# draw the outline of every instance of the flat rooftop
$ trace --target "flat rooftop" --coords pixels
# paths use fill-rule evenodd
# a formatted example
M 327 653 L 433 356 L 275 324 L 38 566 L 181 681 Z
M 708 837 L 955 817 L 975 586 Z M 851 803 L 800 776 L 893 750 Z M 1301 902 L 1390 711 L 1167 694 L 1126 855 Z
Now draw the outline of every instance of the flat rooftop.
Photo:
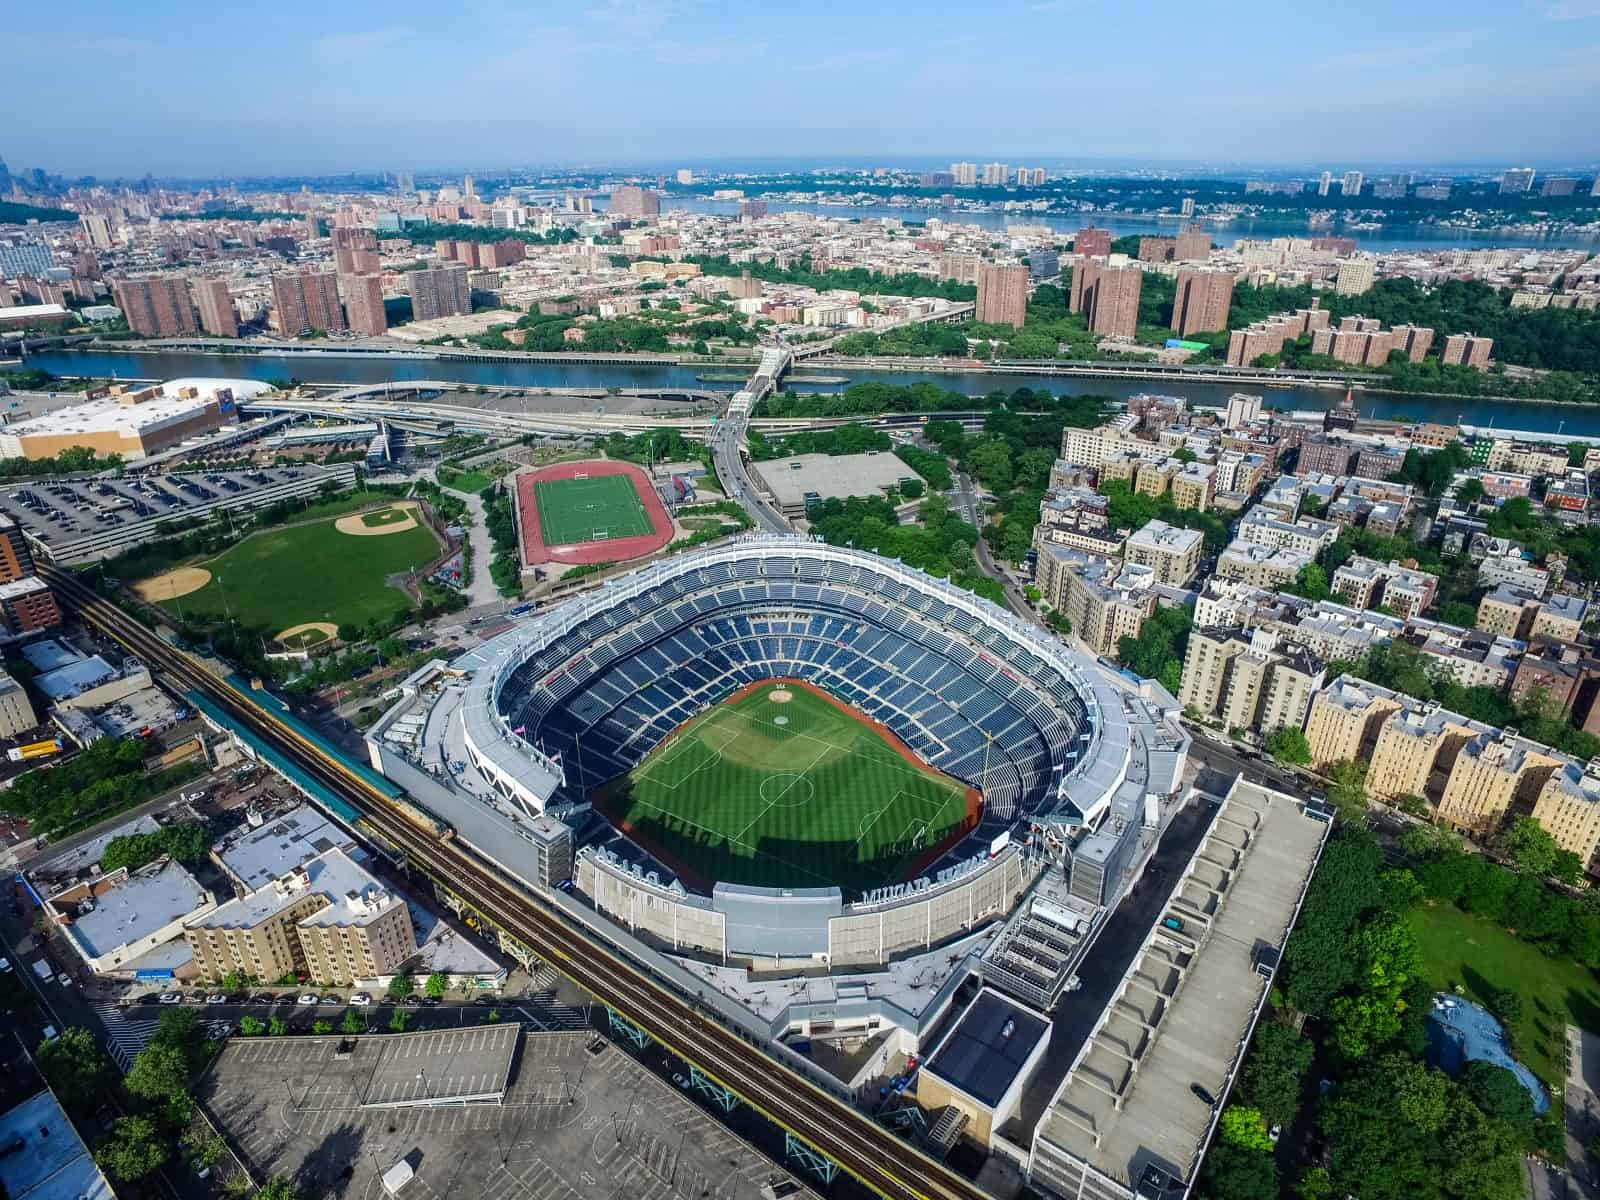
M 210 896 L 179 863 L 169 860 L 157 867 L 147 867 L 133 873 L 121 884 L 100 892 L 94 899 L 92 911 L 80 913 L 65 930 L 90 958 L 99 958 L 153 933 L 210 902 Z
M 1169 898 L 1163 919 L 1155 925 L 1050 1106 L 1035 1135 L 1035 1160 L 1043 1164 L 1042 1182 L 1059 1190 L 1086 1167 L 1130 1190 L 1148 1165 L 1158 1166 L 1179 1180 L 1190 1181 L 1210 1135 L 1216 1111 L 1190 1091 L 1197 1084 L 1219 1100 L 1227 1093 L 1242 1047 L 1269 982 L 1255 970 L 1257 951 L 1266 948 L 1281 951 L 1329 827 L 1294 798 L 1241 780 L 1236 780 L 1209 833 Z
M 214 853 L 226 869 L 249 889 L 257 889 L 332 848 L 349 848 L 354 844 L 351 836 L 333 823 L 319 810 L 308 804 L 302 804 L 281 815 L 267 818 L 259 827 L 245 829 Z
M 322 894 L 329 901 L 328 905 L 300 921 L 300 925 L 358 925 L 367 923 L 402 902 L 340 849 L 333 848 L 303 864 L 306 880 L 303 884 L 288 880 L 281 886 L 275 881 L 226 903 L 192 925 L 197 928 L 252 928 L 310 893 Z
M 405 1160 L 418 1178 L 404 1187 L 401 1197 L 489 1197 L 501 1200 L 612 1200 L 616 1197 L 714 1197 L 718 1200 L 760 1200 L 764 1183 L 797 1200 L 816 1200 L 804 1182 L 744 1142 L 680 1090 L 622 1050 L 589 1032 L 525 1033 L 513 1023 L 428 1034 L 359 1037 L 349 1059 L 336 1058 L 340 1038 L 235 1039 L 226 1046 L 198 1086 L 197 1096 L 257 1177 L 289 1176 L 306 1195 L 381 1196 L 381 1175 Z M 429 1078 L 450 1059 L 403 1049 L 416 1038 L 473 1038 L 488 1035 L 512 1039 L 482 1049 L 508 1068 L 502 1101 L 441 1106 L 363 1107 L 364 1081 L 378 1066 L 374 1087 L 405 1097 L 420 1070 Z M 393 1058 L 375 1062 L 380 1047 Z
M 913 469 L 891 452 L 838 455 L 804 454 L 755 463 L 754 468 L 781 505 L 804 505 L 807 493 L 814 493 L 822 499 L 873 495 L 896 486 L 901 479 L 922 479 Z
M 9 1145 L 21 1138 L 25 1148 L 0 1158 L 0 1183 L 11 1200 L 115 1200 L 115 1194 L 51 1092 L 43 1090 L 0 1116 L 0 1145 Z
M 1051 1023 L 986 988 L 981 991 L 923 1069 L 992 1108 L 997 1106 L 1026 1064 L 1035 1047 L 1048 1036 Z

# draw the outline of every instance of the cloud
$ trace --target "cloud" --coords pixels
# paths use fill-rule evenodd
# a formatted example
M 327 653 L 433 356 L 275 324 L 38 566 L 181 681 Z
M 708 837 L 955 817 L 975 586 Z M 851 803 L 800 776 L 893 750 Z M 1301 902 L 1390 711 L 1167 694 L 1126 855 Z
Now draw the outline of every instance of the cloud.
M 1556 21 L 1596 18 L 1600 18 L 1600 0 L 1536 0 L 1536 5 L 1542 12 L 1546 19 Z
M 380 29 L 329 34 L 310 41 L 309 47 L 313 54 L 326 59 L 341 60 L 360 58 L 386 49 L 411 38 L 415 30 L 404 26 L 393 26 Z

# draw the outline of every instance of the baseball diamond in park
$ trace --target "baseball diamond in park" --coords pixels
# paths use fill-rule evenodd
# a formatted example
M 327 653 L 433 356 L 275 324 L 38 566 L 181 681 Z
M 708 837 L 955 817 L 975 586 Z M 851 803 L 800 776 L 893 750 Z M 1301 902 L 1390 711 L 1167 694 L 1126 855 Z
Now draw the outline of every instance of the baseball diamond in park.
M 598 460 L 561 464 L 517 476 L 516 495 L 524 561 L 527 566 L 555 563 L 572 565 L 631 560 L 657 551 L 672 538 L 672 523 L 647 473 L 632 463 Z
M 811 685 L 793 680 L 747 685 L 671 735 L 639 767 L 597 792 L 596 806 L 622 830 L 646 845 L 684 878 L 703 888 L 716 881 L 776 887 L 838 887 L 857 893 L 902 880 L 979 822 L 980 792 L 929 767 L 884 728 Z

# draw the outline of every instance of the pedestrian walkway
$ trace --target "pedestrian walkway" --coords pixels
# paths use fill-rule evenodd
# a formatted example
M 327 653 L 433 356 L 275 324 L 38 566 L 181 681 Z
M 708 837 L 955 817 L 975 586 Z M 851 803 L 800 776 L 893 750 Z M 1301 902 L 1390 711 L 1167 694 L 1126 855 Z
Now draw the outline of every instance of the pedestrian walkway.
M 124 1073 L 130 1069 L 134 1058 L 147 1047 L 158 1026 L 158 1016 L 132 1015 L 136 1010 L 124 1008 L 110 1001 L 95 1001 L 90 1004 L 106 1033 L 106 1049 Z
M 561 1003 L 556 999 L 554 991 L 540 991 L 532 994 L 516 1002 L 516 1007 L 525 1019 L 544 1031 L 577 1031 L 588 1028 L 587 1012 L 584 1008 Z
M 466 503 L 469 516 L 467 533 L 471 551 L 471 577 L 465 592 L 470 607 L 488 606 L 502 600 L 492 580 L 489 569 L 493 558 L 494 546 L 487 529 L 485 503 L 480 495 L 447 488 L 441 486 L 441 491 Z

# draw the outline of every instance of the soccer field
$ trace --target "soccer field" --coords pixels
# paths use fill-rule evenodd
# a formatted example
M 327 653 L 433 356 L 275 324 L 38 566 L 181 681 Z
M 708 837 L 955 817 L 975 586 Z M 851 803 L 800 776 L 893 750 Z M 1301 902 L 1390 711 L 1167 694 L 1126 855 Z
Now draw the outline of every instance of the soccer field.
M 924 852 L 964 826 L 976 810 L 976 797 L 965 785 L 924 765 L 913 765 L 871 725 L 801 685 L 764 684 L 698 717 L 623 779 L 610 784 L 596 801 L 616 822 L 675 867 L 714 881 L 776 887 L 840 887 L 849 895 L 899 881 Z
M 629 475 L 614 474 L 536 482 L 535 491 L 541 537 L 546 546 L 555 546 L 648 535 L 653 531 L 650 519 Z

